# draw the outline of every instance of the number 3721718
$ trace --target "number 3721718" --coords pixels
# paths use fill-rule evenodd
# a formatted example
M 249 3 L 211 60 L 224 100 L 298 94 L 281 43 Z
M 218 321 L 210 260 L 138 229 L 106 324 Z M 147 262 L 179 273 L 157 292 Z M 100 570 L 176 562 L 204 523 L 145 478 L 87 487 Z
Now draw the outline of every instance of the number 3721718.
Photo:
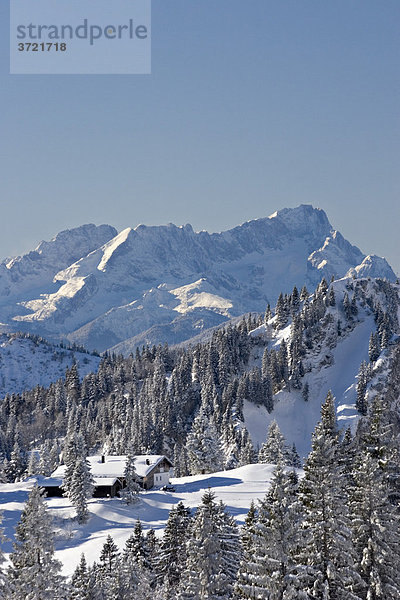
M 21 52 L 27 51 L 36 52 L 40 52 L 59 51 L 63 52 L 67 50 L 67 43 L 57 43 L 44 42 L 40 43 L 18 43 L 18 50 Z

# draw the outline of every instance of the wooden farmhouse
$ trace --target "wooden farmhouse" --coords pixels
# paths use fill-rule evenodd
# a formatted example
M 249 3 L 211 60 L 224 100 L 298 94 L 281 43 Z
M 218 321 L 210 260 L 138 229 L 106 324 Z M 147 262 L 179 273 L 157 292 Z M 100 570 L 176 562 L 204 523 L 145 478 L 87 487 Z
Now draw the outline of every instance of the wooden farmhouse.
M 126 456 L 116 456 L 99 455 L 93 456 L 87 458 L 90 465 L 95 487 L 93 497 L 114 497 L 127 486 L 124 475 L 126 462 Z M 173 466 L 170 460 L 164 455 L 139 455 L 135 457 L 135 468 L 137 475 L 137 482 L 143 489 L 148 490 L 154 487 L 159 488 L 169 484 Z M 55 470 L 50 477 L 38 477 L 38 485 L 46 491 L 48 496 L 63 496 L 63 492 L 62 485 L 66 467 L 62 465 Z

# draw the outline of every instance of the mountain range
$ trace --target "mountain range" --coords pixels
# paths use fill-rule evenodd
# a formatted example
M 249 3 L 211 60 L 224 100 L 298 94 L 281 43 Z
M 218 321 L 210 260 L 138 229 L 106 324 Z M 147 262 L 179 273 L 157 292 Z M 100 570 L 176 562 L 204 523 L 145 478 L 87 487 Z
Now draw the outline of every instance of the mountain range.
M 54 341 L 67 340 L 98 351 L 111 350 L 128 354 L 140 345 L 167 342 L 171 344 L 181 343 L 242 313 L 264 311 L 268 303 L 274 305 L 280 292 L 290 292 L 294 285 L 315 287 L 322 277 L 379 277 L 394 281 L 397 276 L 384 258 L 364 254 L 333 228 L 323 210 L 307 205 L 280 210 L 268 217 L 250 221 L 222 233 L 195 232 L 191 225 L 139 226 L 119 232 L 109 225 L 86 225 L 59 233 L 49 242 L 41 242 L 35 250 L 25 255 L 3 261 L 0 265 L 0 332 L 20 331 L 38 334 Z

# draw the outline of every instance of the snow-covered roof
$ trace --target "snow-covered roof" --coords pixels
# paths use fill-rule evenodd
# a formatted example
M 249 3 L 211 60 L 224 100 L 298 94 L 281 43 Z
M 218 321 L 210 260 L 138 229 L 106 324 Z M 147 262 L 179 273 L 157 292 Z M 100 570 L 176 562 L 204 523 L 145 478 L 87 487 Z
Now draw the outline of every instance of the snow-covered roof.
M 157 465 L 165 459 L 172 465 L 171 461 L 164 455 L 137 455 L 135 458 L 135 468 L 136 472 L 140 477 L 144 477 L 148 475 L 154 468 Z
M 126 461 L 127 456 L 115 456 L 105 455 L 105 461 L 103 464 L 101 455 L 97 455 L 88 457 L 92 474 L 94 478 L 116 478 L 124 476 Z M 164 455 L 137 455 L 135 458 L 135 470 L 139 477 L 145 477 L 161 462 L 165 459 L 170 460 Z M 66 467 L 62 465 L 55 470 L 51 477 L 63 479 Z M 97 485 L 106 485 L 108 484 L 100 483 Z
M 94 483 L 95 487 L 104 486 L 112 486 L 116 482 L 118 478 L 114 477 L 94 477 Z
M 62 484 L 62 479 L 58 477 L 54 477 L 36 476 L 35 478 L 39 487 L 60 487 Z
M 36 479 L 38 486 L 47 488 L 52 487 L 61 487 L 63 482 L 62 477 L 51 477 L 37 476 Z M 95 487 L 104 486 L 112 486 L 117 481 L 118 477 L 106 477 L 100 476 L 102 477 L 94 477 L 94 483 Z

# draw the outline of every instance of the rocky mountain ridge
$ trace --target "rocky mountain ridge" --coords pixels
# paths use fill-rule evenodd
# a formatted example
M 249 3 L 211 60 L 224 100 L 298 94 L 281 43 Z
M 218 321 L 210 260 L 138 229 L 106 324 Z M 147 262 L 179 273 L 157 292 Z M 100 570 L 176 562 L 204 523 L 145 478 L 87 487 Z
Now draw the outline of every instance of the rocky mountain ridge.
M 304 284 L 314 287 L 323 277 L 376 276 L 394 280 L 395 274 L 384 258 L 365 255 L 333 229 L 324 211 L 308 205 L 302 205 L 296 208 L 281 210 L 266 218 L 250 221 L 223 233 L 195 232 L 190 225 L 179 226 L 174 225 L 128 228 L 119 233 L 112 227 L 88 225 L 59 234 L 50 242 L 42 242 L 34 252 L 0 264 L 0 318 L 2 331 L 20 330 L 36 333 L 54 340 L 64 339 L 101 351 L 111 348 L 128 353 L 141 344 L 167 341 L 171 344 L 185 341 L 207 329 L 246 312 L 263 311 L 268 303 L 275 304 L 278 294 Z

